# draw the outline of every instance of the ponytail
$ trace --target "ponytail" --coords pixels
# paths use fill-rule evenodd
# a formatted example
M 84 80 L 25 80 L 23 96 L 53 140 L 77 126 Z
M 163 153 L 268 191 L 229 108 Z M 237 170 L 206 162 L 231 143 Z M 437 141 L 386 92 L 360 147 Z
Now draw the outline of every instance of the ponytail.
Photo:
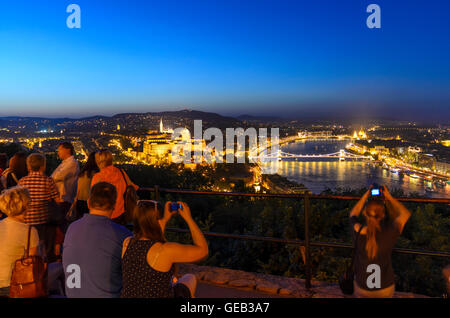
M 376 232 L 381 230 L 380 224 L 381 220 L 385 217 L 385 210 L 384 205 L 380 202 L 376 201 L 372 201 L 368 203 L 368 204 L 364 212 L 366 220 L 367 225 L 366 244 L 365 249 L 370 260 L 373 260 L 376 256 L 378 252 L 378 245 L 376 239 Z
M 377 254 L 378 250 L 378 246 L 376 240 L 376 232 L 380 230 L 380 221 L 374 217 L 368 217 L 367 220 L 367 236 L 366 234 L 367 239 L 365 248 L 369 259 L 374 259 Z

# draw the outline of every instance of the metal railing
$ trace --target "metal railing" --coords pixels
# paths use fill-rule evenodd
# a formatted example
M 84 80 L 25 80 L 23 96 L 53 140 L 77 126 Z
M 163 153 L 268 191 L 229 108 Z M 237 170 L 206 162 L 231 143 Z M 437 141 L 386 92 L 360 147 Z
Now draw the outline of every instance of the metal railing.
M 300 194 L 280 193 L 249 193 L 229 192 L 184 190 L 160 188 L 158 185 L 151 188 L 140 188 L 139 191 L 155 193 L 155 200 L 160 200 L 160 193 L 191 195 L 224 196 L 245 197 L 278 198 L 284 198 L 299 199 L 304 201 L 304 232 L 305 236 L 304 240 L 297 240 L 268 237 L 210 232 L 202 232 L 207 236 L 254 241 L 260 241 L 285 244 L 288 245 L 304 246 L 305 279 L 305 284 L 306 288 L 311 288 L 312 273 L 311 262 L 311 247 L 320 247 L 353 249 L 353 245 L 335 242 L 310 241 L 310 200 L 322 199 L 329 200 L 359 200 L 361 197 L 353 196 L 325 195 L 317 195 L 306 192 Z M 450 258 L 450 252 L 422 250 L 399 248 L 394 248 L 393 252 L 397 253 Z M 403 197 L 395 199 L 402 202 L 429 203 L 450 204 L 450 199 L 442 198 L 407 198 Z M 189 233 L 189 230 L 173 228 L 166 228 L 167 231 L 182 233 Z

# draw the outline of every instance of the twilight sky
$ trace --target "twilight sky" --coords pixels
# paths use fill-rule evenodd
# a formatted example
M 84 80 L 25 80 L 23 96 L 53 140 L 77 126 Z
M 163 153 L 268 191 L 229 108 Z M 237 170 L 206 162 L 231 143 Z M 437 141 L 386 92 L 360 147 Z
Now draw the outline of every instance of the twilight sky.
M 103 0 L 0 0 L 0 116 L 17 115 L 24 116 L 79 117 L 96 114 L 174 110 L 189 108 L 231 115 L 245 114 L 296 117 L 324 114 L 397 117 L 449 120 L 450 109 L 450 1 L 444 0 L 344 0 L 160 0 L 156 1 L 132 0 L 109 1 Z M 81 6 L 82 29 L 69 29 L 66 25 L 66 8 L 71 2 Z M 381 6 L 381 29 L 368 29 L 366 25 L 366 6 L 375 2 Z

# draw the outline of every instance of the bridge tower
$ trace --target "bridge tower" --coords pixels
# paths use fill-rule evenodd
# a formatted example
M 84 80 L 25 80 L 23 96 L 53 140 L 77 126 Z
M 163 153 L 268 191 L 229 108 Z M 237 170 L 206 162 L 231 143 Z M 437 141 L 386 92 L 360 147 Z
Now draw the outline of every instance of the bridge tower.
M 339 161 L 345 161 L 345 151 L 344 149 L 340 149 L 339 154 Z

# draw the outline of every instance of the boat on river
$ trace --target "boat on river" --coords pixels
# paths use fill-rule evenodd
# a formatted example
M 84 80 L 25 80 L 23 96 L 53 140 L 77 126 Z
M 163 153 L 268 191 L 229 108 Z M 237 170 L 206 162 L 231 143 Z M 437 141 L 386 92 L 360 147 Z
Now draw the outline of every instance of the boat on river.
M 437 181 L 433 181 L 435 182 L 433 183 L 435 187 L 444 188 L 445 188 L 446 184 L 444 181 L 440 180 L 435 180 Z
M 438 191 L 432 187 L 426 187 L 425 190 L 426 192 L 431 193 L 435 193 Z

